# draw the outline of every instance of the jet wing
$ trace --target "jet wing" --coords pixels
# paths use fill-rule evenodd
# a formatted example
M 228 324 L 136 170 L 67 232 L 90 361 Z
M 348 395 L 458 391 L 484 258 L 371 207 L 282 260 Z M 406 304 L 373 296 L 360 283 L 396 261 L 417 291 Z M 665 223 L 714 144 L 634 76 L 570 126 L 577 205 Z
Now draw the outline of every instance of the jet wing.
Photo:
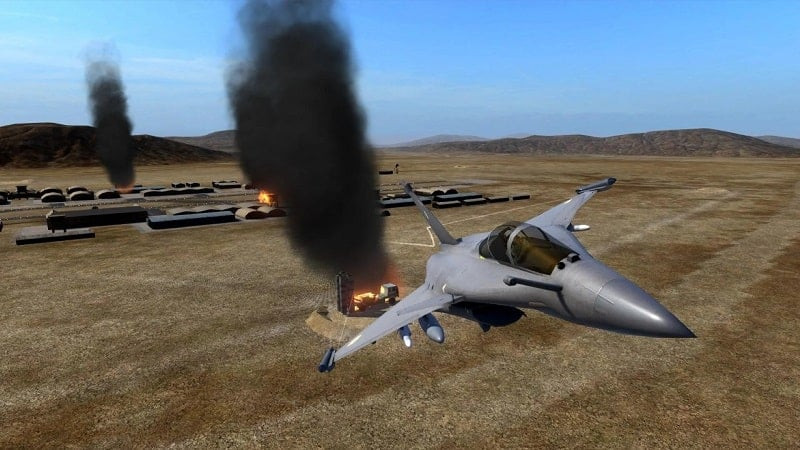
M 570 225 L 576 213 L 587 201 L 593 197 L 596 192 L 607 190 L 617 181 L 615 178 L 609 178 L 576 189 L 577 195 L 568 200 L 525 222 L 541 228 L 552 226 L 558 226 L 566 228 Z
M 332 362 L 337 361 L 389 334 L 425 315 L 454 302 L 454 296 L 431 290 L 424 286 L 421 286 L 414 291 L 387 311 L 364 329 L 354 338 L 334 353 Z
M 583 246 L 568 228 L 578 210 L 594 195 L 596 191 L 588 191 L 579 194 L 539 215 L 528 220 L 526 223 L 539 227 L 546 233 L 575 251 L 581 255 L 589 255 L 588 251 Z
M 549 226 L 539 227 L 547 234 L 576 252 L 582 256 L 590 256 L 588 251 L 573 234 L 566 227 L 558 225 L 560 226 Z
M 540 228 L 546 233 L 575 251 L 581 255 L 589 255 L 588 251 L 583 246 L 573 234 L 569 228 L 576 213 L 587 201 L 593 197 L 596 192 L 607 190 L 616 182 L 616 178 L 609 178 L 588 185 L 580 187 L 576 190 L 577 195 L 562 203 L 525 222 Z
M 587 191 L 581 193 L 533 218 L 529 219 L 526 223 L 542 228 L 550 226 L 562 226 L 566 228 L 571 222 L 577 212 L 597 191 Z

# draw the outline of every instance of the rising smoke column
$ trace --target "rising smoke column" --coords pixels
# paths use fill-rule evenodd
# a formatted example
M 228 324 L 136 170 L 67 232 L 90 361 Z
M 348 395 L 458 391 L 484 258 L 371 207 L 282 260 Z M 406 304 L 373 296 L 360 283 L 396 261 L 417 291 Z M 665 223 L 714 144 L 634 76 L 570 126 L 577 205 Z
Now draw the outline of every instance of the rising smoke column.
M 88 87 L 89 104 L 93 119 L 93 123 L 96 128 L 96 151 L 109 176 L 111 182 L 118 188 L 124 189 L 129 188 L 134 184 L 134 175 L 133 160 L 136 152 L 131 139 L 132 124 L 127 115 L 127 100 L 125 96 L 118 66 L 109 60 L 101 58 L 87 61 L 86 68 L 86 79 Z
M 250 0 L 239 11 L 239 21 L 248 45 L 246 61 L 230 72 L 228 79 L 229 98 L 236 125 L 236 139 L 243 171 L 259 187 L 277 193 L 292 208 L 288 218 L 290 239 L 312 265 L 330 272 L 345 270 L 354 274 L 357 280 L 375 282 L 384 274 L 387 262 L 382 243 L 382 225 L 376 213 L 375 173 L 372 154 L 364 138 L 365 121 L 353 92 L 352 69 L 348 37 L 332 18 L 332 1 L 287 0 L 282 1 Z

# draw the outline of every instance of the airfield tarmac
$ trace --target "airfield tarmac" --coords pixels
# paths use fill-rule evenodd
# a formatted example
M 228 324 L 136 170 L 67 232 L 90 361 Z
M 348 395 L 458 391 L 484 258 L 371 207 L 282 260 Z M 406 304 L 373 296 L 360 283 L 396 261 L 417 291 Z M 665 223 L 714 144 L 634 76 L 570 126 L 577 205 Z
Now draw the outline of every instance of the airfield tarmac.
M 800 414 L 800 161 L 768 159 L 549 157 L 482 155 L 416 155 L 383 153 L 379 167 L 400 165 L 400 176 L 381 177 L 381 181 L 481 180 L 475 190 L 488 193 L 531 192 L 531 200 L 434 211 L 455 237 L 488 230 L 507 220 L 525 220 L 571 196 L 576 186 L 612 175 L 620 180 L 610 191 L 599 193 L 578 213 L 575 223 L 588 223 L 593 229 L 577 234 L 590 252 L 650 292 L 700 337 L 693 340 L 663 340 L 624 336 L 567 323 L 533 311 L 516 324 L 482 333 L 476 324 L 440 314 L 448 338 L 444 346 L 428 341 L 414 325 L 414 347 L 409 351 L 392 335 L 340 362 L 332 373 L 320 374 L 315 369 L 329 341 L 309 330 L 304 321 L 320 302 L 332 300 L 332 278 L 309 272 L 286 240 L 283 219 L 142 234 L 129 225 L 95 228 L 97 238 L 17 247 L 12 238 L 19 228 L 34 224 L 10 220 L 0 237 L 0 447 L 40 446 L 159 447 L 233 446 L 374 448 L 395 447 L 798 447 Z M 387 246 L 403 277 L 401 296 L 423 280 L 425 261 L 435 251 L 418 210 L 398 207 L 385 221 Z M 93 189 L 108 186 L 102 168 L 0 170 L 0 188 L 23 181 L 35 188 L 81 184 Z M 152 186 L 180 180 L 243 179 L 235 163 L 137 167 L 138 181 Z

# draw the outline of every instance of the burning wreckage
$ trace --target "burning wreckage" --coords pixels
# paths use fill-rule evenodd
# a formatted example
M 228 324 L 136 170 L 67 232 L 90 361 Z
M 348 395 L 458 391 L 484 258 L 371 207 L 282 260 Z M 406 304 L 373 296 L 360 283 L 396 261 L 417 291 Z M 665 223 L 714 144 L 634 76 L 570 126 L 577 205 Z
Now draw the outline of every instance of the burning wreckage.
M 347 272 L 340 272 L 336 278 L 337 304 L 337 310 L 346 316 L 372 316 L 383 311 L 389 306 L 393 306 L 398 300 L 399 294 L 399 290 L 396 284 L 392 283 L 386 283 L 380 286 L 378 295 L 372 292 L 367 292 L 356 294 L 353 279 Z
M 341 272 L 336 276 L 337 310 L 346 317 L 379 317 L 390 308 L 400 302 L 398 286 L 392 282 L 381 284 L 378 294 L 371 292 L 355 293 L 353 278 L 347 272 Z M 427 314 L 419 318 L 419 323 L 428 338 L 438 343 L 444 343 L 444 331 L 436 318 L 431 314 Z M 397 333 L 406 347 L 412 347 L 411 331 L 408 324 L 397 328 Z

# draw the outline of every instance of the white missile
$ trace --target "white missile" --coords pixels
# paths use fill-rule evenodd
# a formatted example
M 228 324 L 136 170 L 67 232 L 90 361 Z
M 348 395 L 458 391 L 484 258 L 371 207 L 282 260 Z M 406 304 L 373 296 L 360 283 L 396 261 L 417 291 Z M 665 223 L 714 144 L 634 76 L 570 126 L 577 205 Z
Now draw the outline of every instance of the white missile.
M 404 344 L 408 349 L 412 346 L 411 333 L 410 328 L 406 325 L 397 330 L 398 335 L 400 336 Z

